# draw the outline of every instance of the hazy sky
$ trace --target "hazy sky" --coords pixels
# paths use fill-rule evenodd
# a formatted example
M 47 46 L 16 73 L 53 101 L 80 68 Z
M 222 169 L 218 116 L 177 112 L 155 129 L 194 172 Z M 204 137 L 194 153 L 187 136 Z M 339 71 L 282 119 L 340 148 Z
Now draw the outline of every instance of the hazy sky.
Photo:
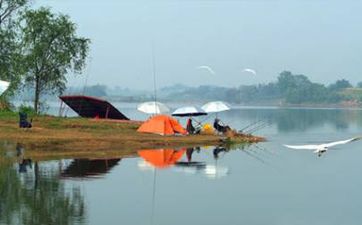
M 304 74 L 310 77 L 312 81 L 330 83 L 338 79 L 345 78 L 354 83 L 362 80 L 362 1 L 304 0 L 297 1 L 289 0 L 283 1 L 263 0 L 149 0 L 145 1 L 135 0 L 124 1 L 120 0 L 38 0 L 37 5 L 50 6 L 56 12 L 67 14 L 78 24 L 78 34 L 92 39 L 90 62 L 82 78 L 70 79 L 70 85 L 84 85 L 86 75 L 88 75 L 88 84 L 101 84 L 142 89 L 153 88 L 152 47 L 153 42 L 157 82 L 158 87 L 179 83 L 196 86 L 204 84 L 218 84 L 224 86 L 235 86 L 273 81 L 281 71 L 288 70 L 298 74 Z M 196 69 L 202 65 L 210 66 L 216 73 L 212 74 L 204 69 Z M 245 68 L 251 68 L 257 71 L 257 76 L 241 71 Z

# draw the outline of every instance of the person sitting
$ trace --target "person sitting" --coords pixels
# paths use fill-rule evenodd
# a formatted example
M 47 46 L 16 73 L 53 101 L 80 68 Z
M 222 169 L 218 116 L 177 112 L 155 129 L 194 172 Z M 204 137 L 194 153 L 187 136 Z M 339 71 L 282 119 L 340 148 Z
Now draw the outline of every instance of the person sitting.
M 217 118 L 216 117 L 213 125 L 215 129 L 216 130 L 221 133 L 224 133 L 232 129 L 229 126 L 221 124 L 221 121 Z
M 189 134 L 194 134 L 195 132 L 195 128 L 192 123 L 192 119 L 190 117 L 187 121 L 186 129 Z
M 23 112 L 19 112 L 19 127 L 22 128 L 31 128 L 32 126 L 31 120 L 30 123 L 27 119 L 27 114 Z

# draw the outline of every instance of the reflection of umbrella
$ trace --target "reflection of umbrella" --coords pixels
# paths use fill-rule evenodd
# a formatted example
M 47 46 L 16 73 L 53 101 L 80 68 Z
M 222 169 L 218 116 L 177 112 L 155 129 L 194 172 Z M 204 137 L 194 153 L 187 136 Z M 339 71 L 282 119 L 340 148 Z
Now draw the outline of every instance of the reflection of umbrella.
M 207 113 L 203 110 L 193 106 L 184 106 L 186 107 L 181 107 L 175 110 L 172 114 L 172 116 L 178 116 L 182 117 L 191 116 L 198 116 L 207 115 Z
M 10 84 L 9 82 L 0 80 L 0 95 L 4 94 L 2 93 L 6 91 Z
M 137 106 L 137 110 L 138 110 L 145 113 L 150 114 L 162 114 L 166 113 L 170 111 L 168 107 L 162 103 L 154 101 L 150 101 L 152 102 L 146 102 L 142 103 Z
M 226 167 L 222 167 L 215 165 L 206 165 L 205 172 L 206 176 L 211 179 L 214 179 L 223 177 L 228 175 L 229 171 L 230 170 Z
M 185 151 L 184 149 L 180 150 L 164 149 L 161 149 L 157 150 L 142 150 L 138 151 L 138 153 L 142 158 L 153 166 L 157 168 L 166 168 L 174 164 L 179 160 L 180 160 L 183 155 Z
M 215 113 L 220 112 L 230 110 L 230 106 L 226 103 L 221 101 L 212 101 L 214 102 L 209 102 L 204 105 L 201 108 L 206 112 L 208 113 L 217 112 Z

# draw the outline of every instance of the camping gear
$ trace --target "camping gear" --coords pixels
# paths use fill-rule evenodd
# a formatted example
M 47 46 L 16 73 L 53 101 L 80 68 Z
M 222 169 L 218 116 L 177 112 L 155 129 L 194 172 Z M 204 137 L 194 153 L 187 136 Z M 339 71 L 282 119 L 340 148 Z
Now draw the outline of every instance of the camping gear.
M 154 167 L 159 168 L 165 168 L 169 167 L 173 165 L 182 158 L 183 154 L 185 153 L 185 149 L 180 150 L 166 149 L 157 149 L 159 150 L 145 149 L 147 150 L 142 150 L 138 151 L 138 155 L 143 158 L 143 159 Z
M 6 91 L 10 84 L 9 82 L 0 80 L 0 96 Z
M 175 110 L 172 114 L 172 116 L 186 117 L 199 116 L 207 115 L 207 113 L 202 109 L 192 106 L 184 106 L 186 107 L 181 107 Z
M 214 134 L 214 129 L 210 123 L 206 123 L 202 128 L 201 133 L 204 134 L 210 134 L 208 135 Z
M 32 126 L 31 120 L 30 123 L 27 119 L 27 114 L 22 112 L 19 112 L 19 128 L 31 128 Z
M 157 115 L 152 117 L 146 121 L 139 127 L 137 131 L 140 132 L 149 133 L 153 133 L 161 135 L 173 135 L 178 133 L 181 134 L 186 135 L 187 131 L 179 124 L 177 120 L 169 116 L 165 115 Z
M 156 101 L 149 101 L 151 102 L 146 102 L 142 103 L 137 106 L 137 110 L 138 110 L 145 113 L 150 114 L 162 114 L 166 113 L 170 111 L 168 107 L 164 104 Z
M 205 104 L 201 107 L 205 112 L 210 113 L 216 113 L 224 111 L 230 110 L 230 106 L 226 103 L 221 101 L 212 101 L 214 102 L 209 102 Z
M 111 104 L 107 101 L 93 97 L 80 95 L 78 96 L 60 96 L 59 98 L 67 105 L 79 115 L 79 116 L 89 118 L 115 119 L 122 120 L 130 120 Z

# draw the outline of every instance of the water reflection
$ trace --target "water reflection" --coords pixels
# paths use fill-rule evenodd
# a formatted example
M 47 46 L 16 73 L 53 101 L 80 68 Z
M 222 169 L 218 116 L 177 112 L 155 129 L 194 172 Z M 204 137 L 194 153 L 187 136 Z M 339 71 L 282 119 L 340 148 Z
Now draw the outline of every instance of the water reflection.
M 32 162 L 31 159 L 24 159 L 24 149 L 21 144 L 16 144 L 16 155 L 18 159 L 17 167 L 10 163 L 0 163 L 0 224 L 28 224 L 26 225 L 71 224 L 84 223 L 86 216 L 86 209 L 83 196 L 79 187 L 75 186 L 70 189 L 59 179 L 59 170 L 50 167 L 49 163 L 45 163 L 36 161 Z
M 205 149 L 203 150 L 199 147 L 193 147 L 178 149 L 150 149 L 138 151 L 139 156 L 144 159 L 138 163 L 139 169 L 143 171 L 152 170 L 155 168 L 159 169 L 163 169 L 172 167 L 173 171 L 182 172 L 189 174 L 202 174 L 211 179 L 220 178 L 229 175 L 229 168 L 224 166 L 218 165 L 218 161 L 221 154 L 225 154 L 229 151 L 224 147 L 216 146 L 218 147 L 212 147 L 212 154 L 214 159 L 213 163 L 208 163 L 205 161 L 197 161 L 193 160 L 194 153 L 199 154 L 203 151 L 209 151 Z
M 306 131 L 309 129 L 322 127 L 329 124 L 337 130 L 343 131 L 348 129 L 352 124 L 362 128 L 362 110 L 356 109 L 352 110 L 340 109 L 312 109 L 276 108 L 272 109 L 266 108 L 246 108 L 244 109 L 234 109 L 224 114 L 231 122 L 236 121 L 248 121 L 244 124 L 234 124 L 235 127 L 241 127 L 247 124 L 249 124 L 255 121 L 262 120 L 270 121 L 276 128 L 279 132 L 302 131 Z
M 120 158 L 117 158 L 113 159 L 76 159 L 72 160 L 70 164 L 64 169 L 62 169 L 61 176 L 61 177 L 66 178 L 95 178 L 100 177 L 105 174 L 109 173 L 112 168 L 119 164 L 119 163 L 121 159 Z
M 16 155 L 18 159 L 19 171 L 19 173 L 26 173 L 28 169 L 32 169 L 32 160 L 29 158 L 24 158 L 24 148 L 22 144 L 18 143 L 17 142 L 16 149 Z

